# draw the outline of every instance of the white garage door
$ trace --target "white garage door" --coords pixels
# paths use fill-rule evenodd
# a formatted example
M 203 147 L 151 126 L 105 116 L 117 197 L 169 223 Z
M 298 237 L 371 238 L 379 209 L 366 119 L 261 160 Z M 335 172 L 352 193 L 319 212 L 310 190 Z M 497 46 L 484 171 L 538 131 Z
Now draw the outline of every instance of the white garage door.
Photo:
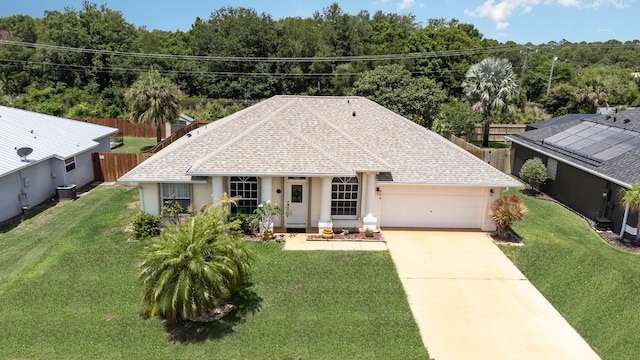
M 444 228 L 481 228 L 483 220 L 484 200 L 484 193 L 486 189 L 478 188 L 417 186 L 381 186 L 382 196 L 380 214 L 380 223 L 382 227 L 421 227 Z

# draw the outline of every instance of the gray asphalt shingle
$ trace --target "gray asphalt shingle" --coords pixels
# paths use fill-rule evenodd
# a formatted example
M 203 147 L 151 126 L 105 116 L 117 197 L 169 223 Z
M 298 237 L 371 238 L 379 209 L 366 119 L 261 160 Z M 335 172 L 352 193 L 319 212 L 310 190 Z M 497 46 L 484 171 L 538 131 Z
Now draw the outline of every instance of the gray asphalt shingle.
M 276 96 L 193 131 L 153 156 L 123 176 L 119 181 L 130 182 L 169 182 L 188 181 L 194 176 L 258 175 L 263 176 L 352 176 L 359 172 L 379 172 L 392 174 L 379 180 L 392 179 L 394 183 L 419 184 L 519 187 L 518 182 L 431 131 L 363 97 L 328 97 Z

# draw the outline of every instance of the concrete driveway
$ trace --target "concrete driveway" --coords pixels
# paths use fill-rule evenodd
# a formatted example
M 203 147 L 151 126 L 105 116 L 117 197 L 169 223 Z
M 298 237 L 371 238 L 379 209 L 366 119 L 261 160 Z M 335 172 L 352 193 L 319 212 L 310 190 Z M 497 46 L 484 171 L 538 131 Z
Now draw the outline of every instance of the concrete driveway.
M 484 232 L 445 231 L 407 231 L 383 229 L 385 240 L 398 272 L 423 341 L 432 359 L 546 359 L 599 359 L 599 357 L 581 337 L 508 259 Z

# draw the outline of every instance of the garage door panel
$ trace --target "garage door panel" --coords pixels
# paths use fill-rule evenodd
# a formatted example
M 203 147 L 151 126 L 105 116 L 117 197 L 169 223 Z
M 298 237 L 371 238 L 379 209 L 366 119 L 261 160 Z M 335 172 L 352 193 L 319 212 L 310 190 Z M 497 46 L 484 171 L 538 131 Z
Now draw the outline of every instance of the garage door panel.
M 395 227 L 424 227 L 447 228 L 481 228 L 484 201 L 483 188 L 457 188 L 410 186 L 390 186 L 382 188 L 382 193 L 380 221 L 382 226 Z

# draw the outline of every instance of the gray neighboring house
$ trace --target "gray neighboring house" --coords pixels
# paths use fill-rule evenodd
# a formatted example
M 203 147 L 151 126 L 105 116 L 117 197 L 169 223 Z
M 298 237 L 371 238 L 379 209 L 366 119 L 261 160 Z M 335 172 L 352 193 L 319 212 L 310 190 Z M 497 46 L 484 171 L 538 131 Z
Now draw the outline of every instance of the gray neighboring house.
M 518 174 L 524 162 L 535 157 L 541 158 L 546 165 L 549 178 L 542 188 L 544 192 L 585 216 L 593 220 L 601 227 L 609 227 L 618 234 L 627 230 L 626 236 L 632 235 L 637 229 L 637 216 L 630 216 L 628 209 L 620 206 L 618 198 L 620 190 L 630 188 L 634 182 L 640 181 L 640 109 L 630 109 L 613 114 L 601 115 L 567 115 L 542 122 L 533 126 L 537 129 L 518 134 L 512 134 L 505 138 L 512 143 L 513 174 Z
M 123 176 L 117 181 L 134 183 L 139 187 L 142 210 L 157 216 L 167 201 L 179 201 L 184 208 L 192 204 L 196 209 L 221 197 L 223 193 L 241 197 L 239 206 L 250 214 L 262 200 L 277 202 L 290 209 L 293 215 L 281 219 L 275 226 L 289 228 L 341 228 L 416 227 L 496 229 L 487 212 L 505 187 L 521 187 L 520 182 L 501 172 L 435 133 L 363 97 L 275 96 L 192 131 L 152 156 Z
M 118 129 L 2 106 L 0 106 L 0 221 L 4 221 L 20 214 L 30 208 L 56 196 L 59 187 L 83 186 L 95 180 L 91 152 L 110 152 L 110 135 L 116 133 Z

